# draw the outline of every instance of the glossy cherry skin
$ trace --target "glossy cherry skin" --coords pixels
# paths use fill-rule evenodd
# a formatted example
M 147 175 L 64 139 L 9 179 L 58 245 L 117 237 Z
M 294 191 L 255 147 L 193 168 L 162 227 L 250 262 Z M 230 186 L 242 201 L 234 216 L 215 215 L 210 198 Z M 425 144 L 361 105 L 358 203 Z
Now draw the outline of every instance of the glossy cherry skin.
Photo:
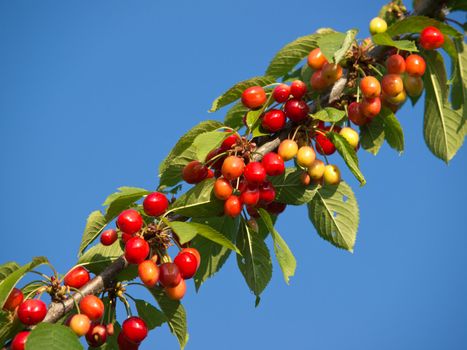
M 324 135 L 320 134 L 316 134 L 315 140 L 316 142 L 316 148 L 317 152 L 323 155 L 329 155 L 333 154 L 336 150 L 335 146 L 334 145 L 331 140 Z
M 222 171 L 222 175 L 228 180 L 234 180 L 241 176 L 243 174 L 245 166 L 243 159 L 235 156 L 229 156 L 224 160 L 221 171 Z
M 260 195 L 259 190 L 256 184 L 247 184 L 244 189 L 241 190 L 240 199 L 241 203 L 247 205 L 251 206 L 255 206 L 258 202 L 260 198 Z
M 281 142 L 278 149 L 278 153 L 281 158 L 285 161 L 287 161 L 293 159 L 296 155 L 298 151 L 298 146 L 296 142 L 292 140 L 288 139 L 286 139 Z
M 300 99 L 306 94 L 307 90 L 306 84 L 302 81 L 300 80 L 296 80 L 291 83 L 290 88 L 291 94 L 294 98 L 299 99 Z
M 85 337 L 88 344 L 92 347 L 98 347 L 105 343 L 107 339 L 107 333 L 106 328 L 104 325 L 100 324 L 92 324 L 88 332 L 87 332 Z
M 9 311 L 13 311 L 23 302 L 24 296 L 21 290 L 17 288 L 13 288 L 4 304 L 3 309 Z
M 312 75 L 310 79 L 310 83 L 311 87 L 314 91 L 321 92 L 325 91 L 329 86 L 327 80 L 325 80 L 321 70 L 316 70 Z
M 305 168 L 309 166 L 315 160 L 316 156 L 316 154 L 313 148 L 314 147 L 307 146 L 304 146 L 300 147 L 297 153 L 297 156 L 296 161 L 298 165 Z
M 274 152 L 270 152 L 265 155 L 262 160 L 262 164 L 265 170 L 267 175 L 272 176 L 277 176 L 283 174 L 285 170 L 285 165 L 283 160 L 278 154 Z
M 266 171 L 262 163 L 258 162 L 251 162 L 246 165 L 246 166 L 244 170 L 244 174 L 243 174 L 247 182 L 253 184 L 257 184 L 257 185 L 263 182 L 266 178 Z
M 259 86 L 252 86 L 254 87 L 250 87 L 243 91 L 242 95 L 241 100 L 244 106 L 251 109 L 255 109 L 260 107 L 266 103 L 267 99 L 267 98 L 266 94 L 263 88 Z
M 362 114 L 360 106 L 360 103 L 356 102 L 353 102 L 349 104 L 348 109 L 348 116 L 351 121 L 355 124 L 360 126 L 364 125 L 368 122 L 368 118 L 367 118 Z
M 182 177 L 184 181 L 190 184 L 194 184 L 198 183 L 202 181 L 207 178 L 208 172 L 208 168 L 205 166 L 200 162 L 196 160 L 190 162 L 183 168 L 182 173 Z
M 100 242 L 105 246 L 109 246 L 113 244 L 118 238 L 118 237 L 117 233 L 115 229 L 109 229 L 104 231 L 103 231 L 100 237 Z
M 265 209 L 270 213 L 276 215 L 278 215 L 284 211 L 286 207 L 286 204 L 278 202 L 272 202 L 268 204 Z
M 186 285 L 185 280 L 182 279 L 178 285 L 174 287 L 165 287 L 164 289 L 166 294 L 170 299 L 175 300 L 181 300 L 184 296 L 186 292 Z
M 123 322 L 122 327 L 122 332 L 126 338 L 128 340 L 133 343 L 138 344 L 142 342 L 146 338 L 148 333 L 148 329 L 146 324 L 144 320 L 139 317 L 134 316 L 128 318 Z
M 402 56 L 398 54 L 394 54 L 394 55 L 389 56 L 386 61 L 386 65 L 387 71 L 390 74 L 400 74 L 404 73 L 406 69 L 406 65 L 405 60 Z
M 157 217 L 165 213 L 169 205 L 169 202 L 167 198 L 163 193 L 158 192 L 154 192 L 148 195 L 147 195 L 143 202 L 143 208 L 146 214 L 150 216 L 154 216 Z
M 217 148 L 211 151 L 210 151 L 206 157 L 206 165 L 216 170 L 220 170 L 222 166 L 224 160 L 226 156 L 221 156 L 221 154 L 225 152 L 222 148 Z M 215 159 L 212 161 L 210 160 Z
M 232 195 L 233 191 L 233 187 L 229 181 L 223 178 L 219 178 L 215 181 L 213 190 L 216 197 L 217 198 L 221 200 L 225 200 Z
M 120 332 L 117 339 L 117 342 L 119 346 L 119 350 L 138 350 L 139 346 L 139 344 L 136 344 L 129 341 L 122 332 Z
M 305 101 L 297 99 L 291 99 L 286 102 L 284 106 L 284 110 L 286 117 L 295 122 L 299 122 L 302 121 L 308 117 L 309 110 L 309 106 L 307 105 Z
M 159 280 L 159 277 L 160 273 L 159 268 L 154 261 L 150 260 L 145 260 L 138 265 L 138 274 L 140 278 L 144 285 L 151 287 L 155 286 Z
M 21 322 L 26 325 L 35 325 L 42 321 L 45 317 L 47 313 L 47 306 L 43 301 L 34 299 L 29 299 L 22 302 L 19 306 L 17 312 L 18 317 Z
M 375 117 L 380 113 L 381 109 L 381 99 L 378 97 L 370 99 L 365 99 L 361 102 L 360 109 L 362 113 L 366 118 L 371 119 Z
M 382 33 L 386 31 L 387 29 L 387 22 L 383 19 L 379 17 L 375 17 L 370 21 L 369 28 L 370 32 L 372 35 Z
M 235 195 L 232 195 L 225 201 L 224 206 L 224 211 L 225 215 L 232 217 L 236 217 L 241 214 L 242 206 L 242 202 L 241 202 L 239 197 Z
M 416 77 L 408 75 L 407 75 L 404 80 L 404 86 L 408 96 L 415 97 L 420 96 L 423 91 L 424 85 L 423 81 L 421 77 Z
M 160 271 L 159 280 L 160 284 L 165 287 L 174 287 L 179 284 L 182 278 L 181 275 L 180 271 L 178 267 L 175 263 L 164 263 L 159 266 Z
M 180 273 L 183 279 L 188 279 L 192 278 L 195 274 L 197 270 L 198 266 L 197 259 L 192 253 L 186 252 L 181 252 L 175 257 L 174 262 L 178 267 L 180 271 Z
M 410 54 L 406 59 L 406 70 L 407 74 L 408 74 L 415 77 L 420 77 L 424 75 L 426 68 L 426 63 L 424 59 L 420 56 L 416 54 Z
M 276 192 L 274 187 L 269 181 L 265 181 L 264 183 L 260 185 L 259 190 L 259 195 L 261 203 L 263 203 L 267 204 L 272 202 L 275 198 Z
M 248 206 L 246 208 L 248 214 L 253 218 L 259 218 L 260 216 L 258 211 L 257 208 Z
M 329 63 L 325 63 L 323 66 L 322 70 L 322 76 L 323 78 L 329 85 L 334 83 L 342 77 L 343 72 L 342 67 L 338 64 Z
M 188 252 L 194 255 L 197 261 L 197 268 L 198 268 L 201 262 L 201 257 L 199 251 L 195 248 L 190 247 L 188 248 L 184 248 L 180 251 L 181 253 L 186 252 Z
M 87 334 L 90 329 L 91 325 L 91 322 L 88 316 L 83 314 L 76 314 L 71 317 L 71 318 L 69 322 L 69 326 L 74 333 L 79 337 L 83 336 L 83 335 Z
M 382 86 L 383 93 L 389 96 L 395 96 L 399 94 L 403 91 L 403 82 L 401 77 L 397 74 L 388 74 L 384 76 L 383 76 L 381 84 Z
M 433 50 L 442 47 L 444 43 L 444 36 L 438 28 L 431 26 L 427 26 L 429 27 L 424 28 L 420 34 L 420 41 L 419 39 L 420 44 L 424 49 L 429 50 Z
M 99 319 L 103 316 L 104 312 L 104 305 L 101 299 L 94 295 L 88 295 L 83 297 L 79 303 L 79 306 L 81 313 L 86 315 L 91 321 L 95 321 Z
M 314 70 L 320 70 L 327 61 L 325 57 L 322 53 L 320 49 L 321 48 L 314 48 L 309 54 L 307 58 L 307 60 L 308 66 Z
M 128 234 L 124 232 L 122 232 L 122 237 L 121 237 L 123 242 L 126 244 L 128 241 L 129 240 L 134 236 L 129 234 Z
M 117 219 L 117 226 L 121 231 L 129 234 L 133 234 L 137 232 L 141 229 L 143 224 L 143 220 L 139 212 L 133 209 L 123 210 Z
M 364 97 L 368 98 L 372 98 L 380 96 L 381 92 L 381 86 L 379 81 L 373 76 L 365 76 L 360 82 L 360 88 Z
M 125 257 L 129 264 L 138 264 L 144 261 L 148 255 L 150 251 L 149 245 L 143 238 L 139 237 L 132 237 L 125 245 Z
M 224 151 L 231 149 L 240 139 L 238 135 L 235 133 L 226 137 L 222 143 L 220 148 Z
M 285 126 L 286 122 L 286 118 L 285 113 L 281 110 L 275 109 L 273 109 L 268 111 L 263 115 L 261 123 L 262 127 L 267 131 L 272 133 L 276 132 L 280 130 Z
M 11 350 L 25 350 L 25 345 L 28 337 L 30 333 L 30 331 L 20 331 L 13 339 L 11 345 Z
M 326 165 L 323 177 L 325 184 L 331 185 L 335 185 L 339 184 L 341 180 L 341 176 L 339 168 L 335 165 Z
M 277 86 L 276 86 L 273 91 L 273 97 L 276 102 L 281 103 L 286 102 L 290 96 L 291 90 L 290 86 L 289 86 L 285 84 L 281 84 Z
M 67 273 L 67 274 L 64 278 L 64 284 L 67 286 L 74 288 L 79 289 L 83 286 L 90 281 L 90 275 L 87 269 L 81 266 L 78 266 Z

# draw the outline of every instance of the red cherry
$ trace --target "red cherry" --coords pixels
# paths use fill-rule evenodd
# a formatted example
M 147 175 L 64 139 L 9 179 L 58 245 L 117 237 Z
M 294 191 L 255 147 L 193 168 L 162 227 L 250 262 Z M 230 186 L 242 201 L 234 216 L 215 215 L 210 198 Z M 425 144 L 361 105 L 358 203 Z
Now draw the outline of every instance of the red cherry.
M 253 184 L 259 184 L 263 182 L 266 178 L 266 173 L 265 169 L 261 163 L 259 162 L 251 162 L 246 165 L 246 166 L 244 170 L 244 176 L 247 182 Z
M 4 304 L 3 309 L 9 311 L 13 311 L 23 302 L 24 296 L 21 290 L 17 288 L 13 288 Z
M 250 216 L 254 218 L 258 218 L 260 216 L 258 211 L 257 209 L 253 207 L 247 206 L 246 208 L 247 212 Z
M 363 100 L 360 105 L 360 110 L 363 116 L 367 118 L 371 119 L 375 117 L 380 113 L 381 109 L 381 99 L 378 97 L 374 98 L 368 99 L 363 99 Z
M 236 217 L 241 214 L 242 207 L 242 203 L 238 197 L 234 195 L 232 195 L 225 201 L 224 206 L 224 213 L 229 216 L 232 217 Z
M 268 176 L 277 176 L 283 174 L 285 170 L 285 165 L 283 160 L 278 154 L 274 152 L 270 152 L 265 155 L 262 160 L 262 164 Z
M 139 346 L 139 344 L 135 344 L 129 341 L 122 332 L 120 332 L 117 339 L 117 342 L 119 346 L 119 350 L 138 350 Z
M 200 254 L 198 250 L 194 248 L 185 248 L 180 251 L 181 253 L 186 252 L 190 253 L 194 255 L 197 261 L 197 268 L 198 268 L 201 262 L 201 258 Z
M 216 170 L 220 170 L 222 166 L 224 160 L 226 156 L 219 156 L 225 151 L 222 149 L 220 147 L 209 152 L 207 156 L 206 157 L 206 164 Z M 211 160 L 216 157 L 216 159 L 212 161 Z
M 307 118 L 309 112 L 309 108 L 305 101 L 297 99 L 290 99 L 285 103 L 284 108 L 285 115 L 291 120 L 295 122 L 299 122 Z
M 177 286 L 173 287 L 165 287 L 164 289 L 166 294 L 170 299 L 175 300 L 181 300 L 184 296 L 186 292 L 186 285 L 185 280 L 182 279 L 180 283 Z
M 182 279 L 180 271 L 177 265 L 173 263 L 164 263 L 159 266 L 160 270 L 159 279 L 160 284 L 165 287 L 174 287 L 178 285 Z
M 148 243 L 144 239 L 140 237 L 133 237 L 126 243 L 125 248 L 125 257 L 129 264 L 138 264 L 144 261 L 150 252 L 150 248 Z
M 134 236 L 129 234 L 128 234 L 124 232 L 122 234 L 122 241 L 126 244 L 128 241 L 129 240 Z
M 162 193 L 158 192 L 154 192 L 148 195 L 147 195 L 143 202 L 143 206 L 144 210 L 147 215 L 156 217 L 161 215 L 165 213 L 168 207 L 169 203 L 168 198 Z
M 142 282 L 147 286 L 151 287 L 155 286 L 159 279 L 159 268 L 154 261 L 150 260 L 145 260 L 138 265 L 138 274 Z
M 242 203 L 246 205 L 253 206 L 257 204 L 260 198 L 260 194 L 258 188 L 256 184 L 249 184 L 245 186 L 245 187 L 241 192 L 240 199 L 241 203 Z
M 175 257 L 174 262 L 178 267 L 180 271 L 180 273 L 183 279 L 188 279 L 192 278 L 195 274 L 197 270 L 198 266 L 197 258 L 191 253 L 187 252 L 181 252 Z
M 87 269 L 81 266 L 78 266 L 67 273 L 67 274 L 64 278 L 64 284 L 67 286 L 74 288 L 79 289 L 90 281 L 90 275 Z
M 207 178 L 208 172 L 208 168 L 205 166 L 200 162 L 196 160 L 190 162 L 183 168 L 182 173 L 182 177 L 184 181 L 190 184 L 194 184 L 198 183 L 202 181 Z
M 104 305 L 101 299 L 94 295 L 88 295 L 83 297 L 79 303 L 79 307 L 82 314 L 88 316 L 91 321 L 95 321 L 99 319 L 103 316 L 104 312 Z
M 106 328 L 104 325 L 100 324 L 92 324 L 88 332 L 87 332 L 85 337 L 87 342 L 89 346 L 94 347 L 98 347 L 105 343 L 107 338 L 107 333 Z
M 112 245 L 117 239 L 118 237 L 117 233 L 115 229 L 109 229 L 104 231 L 103 231 L 100 237 L 100 241 L 102 245 L 108 246 Z
M 407 74 L 411 76 L 420 77 L 424 75 L 426 68 L 426 63 L 424 59 L 420 56 L 415 54 L 410 54 L 406 59 L 406 70 Z
M 327 89 L 329 85 L 327 81 L 325 79 L 322 73 L 322 70 L 316 70 L 312 75 L 310 79 L 310 84 L 313 90 L 317 91 L 318 92 L 322 92 Z
M 333 154 L 336 150 L 336 149 L 333 143 L 324 135 L 320 134 L 316 134 L 315 140 L 316 144 L 316 149 L 320 154 L 329 155 Z
M 20 331 L 13 339 L 11 345 L 11 350 L 25 350 L 25 345 L 28 337 L 30 333 L 30 331 Z
M 286 204 L 278 202 L 273 202 L 269 204 L 268 204 L 265 209 L 270 213 L 276 215 L 278 215 L 284 211 L 286 207 Z
M 252 86 L 254 87 L 250 87 L 243 91 L 242 95 L 241 100 L 244 106 L 251 109 L 255 109 L 260 107 L 266 103 L 267 99 L 267 98 L 266 94 L 263 88 L 259 86 Z
M 37 324 L 42 321 L 45 317 L 47 313 L 47 306 L 43 301 L 34 299 L 29 299 L 24 301 L 19 305 L 17 313 L 19 319 L 23 324 L 28 325 L 33 325 Z
M 386 62 L 387 72 L 390 74 L 401 74 L 405 72 L 406 68 L 406 64 L 404 59 L 401 55 L 397 54 L 392 55 L 387 58 Z
M 368 121 L 368 119 L 362 114 L 360 106 L 360 103 L 356 102 L 352 102 L 348 107 L 348 116 L 351 121 L 355 124 L 360 126 L 365 125 Z
M 241 176 L 243 174 L 245 166 L 243 159 L 236 156 L 228 156 L 224 161 L 222 167 L 222 175 L 228 180 L 234 180 Z
M 291 90 L 290 86 L 289 86 L 285 84 L 281 84 L 277 86 L 276 86 L 273 91 L 273 97 L 277 103 L 282 103 L 288 100 L 289 96 L 290 96 Z
M 274 187 L 269 181 L 265 181 L 264 183 L 260 185 L 259 189 L 260 197 L 260 201 L 266 204 L 273 202 L 275 198 L 276 194 L 275 188 Z
M 131 342 L 138 344 L 142 342 L 146 338 L 148 333 L 148 329 L 146 324 L 144 320 L 139 317 L 133 316 L 125 320 L 122 325 L 122 332 L 126 338 Z
M 123 210 L 117 219 L 117 225 L 120 230 L 124 232 L 129 234 L 133 234 L 137 232 L 141 229 L 143 224 L 143 220 L 139 212 L 133 209 Z
M 444 42 L 444 36 L 438 28 L 431 26 L 427 26 L 429 27 L 424 28 L 421 33 L 420 36 L 420 44 L 423 48 L 427 50 L 431 50 L 439 48 L 443 46 Z
M 292 96 L 297 99 L 301 99 L 306 93 L 307 89 L 306 85 L 303 81 L 299 80 L 296 80 L 291 83 L 290 90 Z
M 228 136 L 222 143 L 220 148 L 224 151 L 231 149 L 240 139 L 238 135 L 235 133 L 233 134 Z
M 263 115 L 262 120 L 262 127 L 267 131 L 272 133 L 276 132 L 280 130 L 285 126 L 286 120 L 285 114 L 283 111 L 276 109 L 271 109 Z

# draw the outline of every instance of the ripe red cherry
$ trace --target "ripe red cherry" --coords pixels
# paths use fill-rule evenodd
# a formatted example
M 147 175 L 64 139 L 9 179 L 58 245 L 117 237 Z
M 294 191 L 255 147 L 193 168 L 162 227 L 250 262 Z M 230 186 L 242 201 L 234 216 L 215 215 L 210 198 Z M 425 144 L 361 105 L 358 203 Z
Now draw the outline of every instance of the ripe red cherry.
M 336 150 L 335 146 L 334 145 L 331 140 L 324 135 L 320 134 L 316 134 L 315 140 L 316 142 L 316 149 L 320 154 L 329 155 L 333 154 Z
M 246 165 L 246 166 L 244 170 L 244 176 L 247 182 L 253 184 L 259 184 L 263 182 L 266 178 L 266 171 L 262 164 L 259 162 L 251 162 Z
M 175 257 L 174 262 L 178 267 L 180 271 L 180 273 L 183 279 L 188 279 L 192 278 L 195 274 L 198 266 L 197 259 L 192 253 L 186 252 L 181 252 Z
M 310 68 L 314 69 L 315 70 L 320 70 L 327 61 L 327 60 L 320 50 L 320 48 L 314 48 L 309 54 L 307 58 L 307 62 Z
M 278 215 L 284 211 L 286 207 L 286 204 L 278 202 L 273 202 L 269 204 L 268 204 L 265 209 L 270 213 L 276 215 Z
M 219 156 L 226 151 L 220 148 L 217 148 L 211 151 L 210 151 L 206 157 L 206 164 L 210 167 L 216 170 L 220 170 L 222 166 L 225 156 Z M 215 159 L 212 161 L 210 160 Z
M 360 105 L 360 110 L 364 117 L 371 119 L 375 117 L 380 113 L 381 109 L 381 99 L 378 97 L 370 99 L 363 99 L 363 100 Z
M 232 217 L 237 217 L 241 212 L 242 208 L 242 204 L 238 196 L 232 195 L 225 201 L 224 206 L 224 213 L 229 216 Z
M 17 288 L 13 288 L 4 304 L 3 309 L 9 311 L 13 311 L 23 302 L 24 296 L 21 290 Z
M 88 316 L 91 321 L 95 321 L 99 319 L 103 316 L 104 312 L 104 305 L 101 299 L 94 295 L 88 295 L 84 297 L 79 303 L 79 307 L 82 314 Z
M 158 192 L 154 192 L 148 195 L 147 195 L 143 202 L 143 207 L 146 214 L 150 216 L 159 216 L 165 213 L 168 207 L 169 203 L 167 197 L 162 193 Z
M 396 96 L 402 92 L 404 87 L 403 86 L 403 82 L 401 76 L 397 74 L 388 74 L 383 76 L 381 84 L 383 92 L 387 95 L 392 97 Z M 374 96 L 372 97 L 376 97 L 378 96 Z
M 270 152 L 265 155 L 262 160 L 262 164 L 268 176 L 277 176 L 283 174 L 285 170 L 285 165 L 283 160 L 278 154 L 274 152 Z
M 360 82 L 360 88 L 364 97 L 368 98 L 372 98 L 380 96 L 381 92 L 381 86 L 378 80 L 373 76 L 365 76 Z
M 156 284 L 159 280 L 159 268 L 154 261 L 150 260 L 145 260 L 138 265 L 138 274 L 141 280 L 146 286 L 151 287 L 155 286 Z
M 135 344 L 129 341 L 122 332 L 120 332 L 117 339 L 117 342 L 119 346 L 119 350 L 138 350 L 139 346 L 139 344 Z
M 420 56 L 415 54 L 410 54 L 406 59 L 406 70 L 407 74 L 412 75 L 410 76 L 421 77 L 425 73 L 426 67 L 426 63 L 424 59 Z
M 202 181 L 207 177 L 208 173 L 208 168 L 205 166 L 200 162 L 196 160 L 190 162 L 186 165 L 182 171 L 182 177 L 184 181 L 190 184 L 194 184 L 198 183 Z
M 232 194 L 233 190 L 232 186 L 229 181 L 223 178 L 218 178 L 214 184 L 214 186 L 213 190 L 216 197 L 217 198 L 221 200 L 225 200 Z
M 128 241 L 129 240 L 134 236 L 129 234 L 128 234 L 124 232 L 122 234 L 122 241 L 126 244 Z
M 37 324 L 42 321 L 45 317 L 47 312 L 47 308 L 45 303 L 43 301 L 34 299 L 29 299 L 24 301 L 19 305 L 17 313 L 19 319 L 23 324 L 28 325 L 33 325 Z
M 162 286 L 167 287 L 174 287 L 178 285 L 182 279 L 180 271 L 177 265 L 173 263 L 164 263 L 159 266 L 160 272 L 159 277 L 159 281 Z
M 387 58 L 386 63 L 387 72 L 390 74 L 401 74 L 405 72 L 406 68 L 406 64 L 404 59 L 401 55 L 397 54 L 392 55 Z
M 260 194 L 258 188 L 256 184 L 247 184 L 241 191 L 240 199 L 241 203 L 245 204 L 246 205 L 253 206 L 257 204 L 260 198 Z
M 328 63 L 328 62 L 323 65 L 321 72 L 323 78 L 327 83 L 328 85 L 333 84 L 342 77 L 343 72 L 342 67 L 338 64 Z
M 295 122 L 299 122 L 307 118 L 309 112 L 309 108 L 305 101 L 297 99 L 290 99 L 285 103 L 284 108 L 285 115 L 291 120 Z
M 92 347 L 98 347 L 105 343 L 107 338 L 107 333 L 106 328 L 104 325 L 100 324 L 92 324 L 88 332 L 87 332 L 85 337 L 88 344 Z
M 228 156 L 224 161 L 222 167 L 222 175 L 228 180 L 232 180 L 236 179 L 242 175 L 244 171 L 245 165 L 243 159 L 235 156 Z
M 201 262 L 201 258 L 200 254 L 198 250 L 194 248 L 185 248 L 180 251 L 181 253 L 186 252 L 190 253 L 194 255 L 197 261 L 197 268 L 198 268 Z
M 352 102 L 348 107 L 348 116 L 351 121 L 355 124 L 360 126 L 365 125 L 368 121 L 368 119 L 362 114 L 360 106 L 360 103 L 356 102 Z
M 259 218 L 259 213 L 257 209 L 253 207 L 247 206 L 246 208 L 247 212 L 251 217 L 255 218 Z
M 281 84 L 277 86 L 276 86 L 273 91 L 273 97 L 277 103 L 282 103 L 288 100 L 289 96 L 290 96 L 291 90 L 290 86 L 289 86 L 285 84 Z
M 124 232 L 129 234 L 133 234 L 137 232 L 141 229 L 143 224 L 143 220 L 139 212 L 133 209 L 123 210 L 117 219 L 117 225 L 120 230 Z
M 265 181 L 264 183 L 260 185 L 259 189 L 260 197 L 260 201 L 266 204 L 271 203 L 275 198 L 276 192 L 274 187 L 269 181 Z
M 255 109 L 260 107 L 266 103 L 267 99 L 267 98 L 266 94 L 263 88 L 259 86 L 252 86 L 254 87 L 250 87 L 243 91 L 242 95 L 241 100 L 244 106 L 251 109 Z
M 313 90 L 314 90 L 318 92 L 322 92 L 327 89 L 329 85 L 327 81 L 324 78 L 321 70 L 316 70 L 312 75 L 310 79 L 310 84 Z
M 290 90 L 292 96 L 297 99 L 301 99 L 306 93 L 307 89 L 306 85 L 303 81 L 299 80 L 296 80 L 291 83 Z
M 262 126 L 266 131 L 274 133 L 280 130 L 285 126 L 286 120 L 285 113 L 281 110 L 275 109 L 271 109 L 263 115 L 262 120 Z
M 233 134 L 228 136 L 222 143 L 220 148 L 224 151 L 231 149 L 237 142 L 240 138 L 239 137 L 236 133 Z
M 439 48 L 443 46 L 444 42 L 444 36 L 438 28 L 431 26 L 427 26 L 429 27 L 424 28 L 421 33 L 419 42 L 422 47 L 427 50 L 431 50 Z
M 117 239 L 118 237 L 117 233 L 115 229 L 109 229 L 104 231 L 103 231 L 100 237 L 100 241 L 102 245 L 108 246 L 112 245 Z
M 142 342 L 146 338 L 148 333 L 148 329 L 146 324 L 144 320 L 139 317 L 133 316 L 125 320 L 122 325 L 122 332 L 127 339 L 131 342 L 138 344 Z
M 138 264 L 144 261 L 150 252 L 150 248 L 148 243 L 144 239 L 140 237 L 133 237 L 126 243 L 125 248 L 125 257 L 129 264 Z
M 74 288 L 79 289 L 90 281 L 90 275 L 87 269 L 81 266 L 78 266 L 67 273 L 67 274 L 64 278 L 64 284 L 67 286 Z
M 11 345 L 11 350 L 25 350 L 25 345 L 28 337 L 30 333 L 30 331 L 20 331 L 13 339 Z

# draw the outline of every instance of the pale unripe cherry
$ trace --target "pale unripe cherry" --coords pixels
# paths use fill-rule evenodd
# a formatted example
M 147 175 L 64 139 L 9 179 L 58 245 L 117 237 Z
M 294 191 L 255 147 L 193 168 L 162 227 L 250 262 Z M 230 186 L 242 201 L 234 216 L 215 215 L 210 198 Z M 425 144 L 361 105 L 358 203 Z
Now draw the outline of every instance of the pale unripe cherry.
M 387 22 L 383 19 L 379 17 L 376 17 L 372 19 L 369 24 L 369 30 L 372 35 L 386 32 L 387 28 Z
M 423 91 L 424 86 L 423 79 L 420 77 L 406 75 L 404 79 L 404 87 L 408 96 L 413 97 L 417 97 L 421 95 Z
M 358 147 L 359 138 L 359 134 L 353 129 L 349 127 L 345 127 L 340 130 L 339 134 L 346 139 L 349 144 L 355 149 Z
M 313 162 L 316 158 L 316 154 L 313 148 L 309 146 L 303 146 L 298 150 L 297 155 L 297 162 L 301 167 L 308 168 Z
M 335 165 L 326 165 L 325 168 L 323 176 L 325 184 L 332 185 L 336 185 L 340 183 L 341 179 L 341 174 L 339 168 Z
M 325 165 L 323 161 L 319 159 L 315 159 L 313 163 L 308 167 L 307 172 L 311 179 L 315 181 L 315 182 L 321 180 L 324 174 L 325 169 Z
M 286 139 L 281 142 L 278 149 L 278 153 L 284 161 L 287 161 L 293 159 L 297 154 L 298 150 L 298 146 L 296 142 L 292 140 Z
M 405 90 L 402 90 L 400 93 L 395 96 L 389 96 L 385 94 L 383 94 L 383 99 L 391 104 L 396 105 L 400 105 L 404 103 L 406 99 L 407 95 Z

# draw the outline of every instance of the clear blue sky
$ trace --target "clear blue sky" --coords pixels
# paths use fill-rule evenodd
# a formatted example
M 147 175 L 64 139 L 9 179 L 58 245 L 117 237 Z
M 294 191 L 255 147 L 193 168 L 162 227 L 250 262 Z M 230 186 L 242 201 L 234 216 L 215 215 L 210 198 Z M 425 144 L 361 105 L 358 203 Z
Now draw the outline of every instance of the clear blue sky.
M 25 264 L 33 255 L 46 255 L 63 272 L 73 265 L 87 214 L 99 207 L 107 195 L 123 185 L 153 188 L 157 185 L 157 166 L 179 137 L 192 126 L 207 118 L 222 118 L 222 113 L 207 115 L 212 100 L 233 83 L 263 73 L 270 58 L 287 42 L 324 26 L 344 30 L 354 27 L 361 29 L 360 37 L 367 35 L 367 22 L 377 13 L 383 1 L 262 1 L 123 1 L 74 2 L 44 1 L 0 1 L 0 201 L 3 242 L 0 246 L 1 263 L 12 259 Z M 467 349 L 467 303 L 465 203 L 466 149 L 461 150 L 449 166 L 431 156 L 422 139 L 422 102 L 414 110 L 407 106 L 398 113 L 406 135 L 406 150 L 401 158 L 385 145 L 378 158 L 360 151 L 362 169 L 369 183 L 360 189 L 348 173 L 344 174 L 356 191 L 361 211 L 361 223 L 354 255 L 334 248 L 318 237 L 307 217 L 305 207 L 289 208 L 277 226 L 296 256 L 299 266 L 290 286 L 285 286 L 278 265 L 258 309 L 232 258 L 220 274 L 206 283 L 197 296 L 190 284 L 185 303 L 188 313 L 190 340 L 186 349 L 345 349 L 350 350 Z M 176 349 L 178 345 L 165 326 L 153 332 L 141 349 Z

